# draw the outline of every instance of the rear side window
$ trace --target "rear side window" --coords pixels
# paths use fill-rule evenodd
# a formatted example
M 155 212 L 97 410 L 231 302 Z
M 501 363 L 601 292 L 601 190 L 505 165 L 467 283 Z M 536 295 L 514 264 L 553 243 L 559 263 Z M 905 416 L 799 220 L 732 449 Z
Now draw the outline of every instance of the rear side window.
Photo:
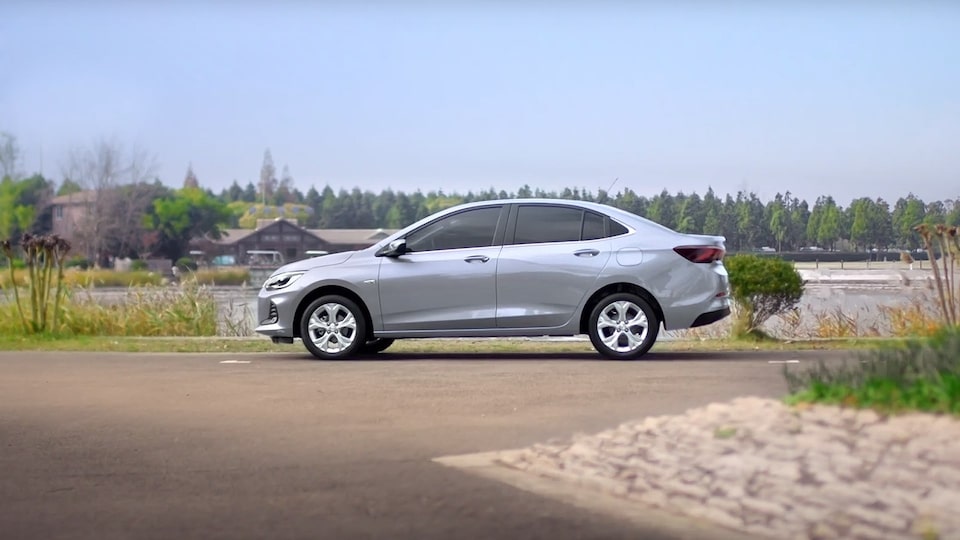
M 591 212 L 584 212 L 582 232 L 581 240 L 590 240 L 599 239 L 605 237 L 604 230 L 604 217 L 598 214 L 595 214 Z
M 518 210 L 514 243 L 519 244 L 575 241 L 580 241 L 584 211 L 580 209 L 565 207 L 539 206 L 520 206 Z
M 610 232 L 609 236 L 611 237 L 626 234 L 629 232 L 627 228 L 619 223 L 609 219 L 610 228 Z

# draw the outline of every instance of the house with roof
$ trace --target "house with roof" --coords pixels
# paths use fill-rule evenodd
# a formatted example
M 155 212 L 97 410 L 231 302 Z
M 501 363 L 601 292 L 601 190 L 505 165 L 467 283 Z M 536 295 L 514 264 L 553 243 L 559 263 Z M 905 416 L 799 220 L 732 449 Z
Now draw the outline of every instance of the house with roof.
M 208 261 L 227 261 L 227 264 L 275 266 L 282 262 L 288 262 L 309 257 L 323 252 L 332 253 L 362 249 L 372 245 L 393 233 L 394 229 L 308 229 L 300 226 L 297 220 L 289 218 L 259 219 L 255 229 L 225 229 L 219 239 L 206 238 L 198 239 L 191 243 L 191 249 Z
M 225 229 L 220 239 L 198 238 L 191 242 L 190 248 L 194 257 L 205 262 L 212 262 L 216 259 L 239 265 L 275 265 L 279 262 L 288 262 L 308 257 L 321 252 L 333 253 L 365 248 L 392 234 L 396 230 L 376 229 L 308 229 L 299 225 L 297 215 L 305 216 L 312 211 L 303 205 L 288 205 L 272 211 L 279 215 L 271 219 L 256 219 L 256 226 L 251 228 Z M 56 197 L 51 200 L 52 210 L 52 232 L 70 241 L 74 245 L 76 253 L 84 250 L 84 238 L 90 234 L 83 227 L 89 227 L 89 215 L 97 201 L 97 192 L 90 190 Z
M 52 213 L 52 219 L 51 232 L 67 240 L 76 245 L 83 232 L 81 228 L 89 213 L 89 208 L 97 201 L 97 193 L 93 189 L 55 197 L 50 202 Z

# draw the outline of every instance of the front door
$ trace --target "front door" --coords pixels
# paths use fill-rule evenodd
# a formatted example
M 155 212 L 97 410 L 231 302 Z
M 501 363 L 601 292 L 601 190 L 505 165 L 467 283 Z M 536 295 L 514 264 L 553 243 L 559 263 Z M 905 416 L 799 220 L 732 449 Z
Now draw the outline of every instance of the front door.
M 496 324 L 496 272 L 501 246 L 495 240 L 501 217 L 502 205 L 472 209 L 443 217 L 409 234 L 406 239 L 408 252 L 396 257 L 383 257 L 380 267 L 379 286 L 383 330 L 389 331 L 463 330 L 493 328 Z

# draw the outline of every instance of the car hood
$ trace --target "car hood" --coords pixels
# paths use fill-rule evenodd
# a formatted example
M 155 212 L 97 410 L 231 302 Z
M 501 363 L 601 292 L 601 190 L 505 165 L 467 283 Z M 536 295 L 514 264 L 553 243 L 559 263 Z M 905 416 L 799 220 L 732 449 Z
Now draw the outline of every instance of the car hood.
M 308 271 L 316 268 L 336 265 L 344 263 L 354 255 L 357 251 L 343 252 L 315 257 L 298 261 L 285 265 L 277 270 L 275 273 L 287 272 Z

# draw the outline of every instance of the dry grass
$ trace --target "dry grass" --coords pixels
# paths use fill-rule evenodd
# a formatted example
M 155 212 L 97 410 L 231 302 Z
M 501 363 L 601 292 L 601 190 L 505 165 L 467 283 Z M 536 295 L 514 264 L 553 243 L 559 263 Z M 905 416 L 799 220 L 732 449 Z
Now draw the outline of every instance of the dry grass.
M 809 308 L 803 323 L 797 323 L 798 315 L 792 315 L 786 326 L 791 328 L 790 336 L 794 338 L 817 338 L 886 337 L 904 338 L 911 337 L 926 337 L 934 334 L 942 329 L 944 325 L 936 310 L 935 300 L 926 294 L 916 294 L 907 301 L 893 305 L 878 306 L 872 309 L 863 307 L 851 311 L 838 308 L 811 314 Z
M 187 274 L 186 280 L 192 280 L 202 285 L 217 286 L 239 286 L 247 284 L 250 280 L 250 270 L 243 268 L 203 268 Z
M 932 301 L 925 301 L 915 300 L 910 304 L 904 307 L 892 307 L 884 306 L 880 308 L 889 323 L 892 335 L 903 337 L 915 336 L 922 337 L 930 337 L 941 331 L 944 327 L 942 319 L 938 315 Z
M 72 268 L 66 270 L 64 274 L 64 283 L 70 287 L 93 288 L 93 287 L 116 288 L 155 286 L 167 284 L 170 280 L 165 276 L 156 272 L 144 271 L 128 271 L 100 270 L 94 269 L 86 270 Z M 183 276 L 183 282 L 193 281 L 201 285 L 220 286 L 239 286 L 249 282 L 250 276 L 248 269 L 201 269 Z M 22 287 L 29 286 L 27 270 L 15 270 L 15 277 L 17 284 Z M 0 273 L 0 288 L 5 289 L 9 288 L 11 280 L 9 272 Z
M 828 309 L 818 309 L 809 303 L 770 320 L 762 329 L 769 336 L 782 340 L 805 340 L 865 338 L 894 338 L 927 337 L 935 334 L 944 327 L 935 298 L 927 291 L 904 288 L 904 295 L 908 298 L 893 305 L 878 306 L 873 308 L 862 307 L 851 309 L 834 308 Z M 686 330 L 666 332 L 670 336 L 678 339 L 703 340 L 719 340 L 730 339 L 734 317 L 728 317 L 718 322 L 704 327 Z M 734 315 L 737 309 L 734 305 Z
M 199 286 L 155 287 L 132 288 L 118 300 L 113 302 L 100 302 L 86 289 L 75 289 L 68 294 L 61 307 L 62 312 L 56 328 L 51 329 L 51 334 L 61 336 L 214 336 L 218 334 L 218 316 L 216 302 L 208 290 Z M 8 300 L 0 303 L 0 335 L 16 335 L 22 332 L 14 303 Z
M 164 283 L 164 277 L 157 273 L 146 271 L 136 271 L 118 272 L 110 270 L 83 270 L 76 268 L 64 270 L 64 282 L 66 286 L 83 288 L 98 287 L 138 287 L 150 285 L 159 285 Z M 26 270 L 16 270 L 14 276 L 18 286 L 26 288 L 29 284 L 29 277 Z M 6 289 L 10 287 L 11 279 L 8 272 L 0 277 L 0 288 Z

